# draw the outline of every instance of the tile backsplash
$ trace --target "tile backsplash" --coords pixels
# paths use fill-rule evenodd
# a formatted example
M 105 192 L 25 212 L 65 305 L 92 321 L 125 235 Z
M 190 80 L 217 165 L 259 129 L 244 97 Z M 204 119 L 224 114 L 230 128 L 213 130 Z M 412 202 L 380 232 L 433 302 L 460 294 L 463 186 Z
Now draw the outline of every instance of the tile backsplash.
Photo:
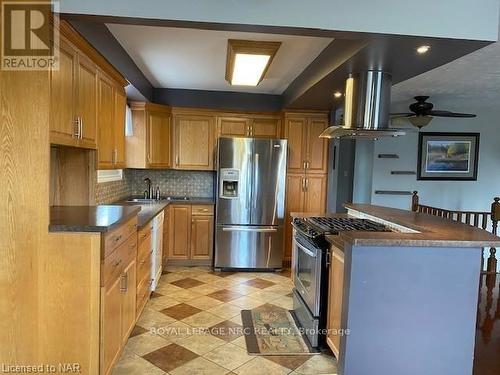
M 216 173 L 208 171 L 156 170 L 130 169 L 123 170 L 123 179 L 120 181 L 109 182 L 96 184 L 96 204 L 107 204 L 127 197 L 133 195 L 143 195 L 146 185 L 143 178 L 150 177 L 154 191 L 158 185 L 162 196 L 169 195 L 186 195 L 192 197 L 214 198 Z

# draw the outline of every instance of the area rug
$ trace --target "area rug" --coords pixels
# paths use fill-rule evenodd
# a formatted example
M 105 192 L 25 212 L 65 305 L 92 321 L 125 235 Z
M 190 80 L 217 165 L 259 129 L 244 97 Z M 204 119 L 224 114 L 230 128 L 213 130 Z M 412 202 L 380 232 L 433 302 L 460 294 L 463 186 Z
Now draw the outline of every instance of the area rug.
M 317 354 L 318 352 L 311 348 L 308 342 L 298 328 L 290 311 L 270 304 L 267 304 L 251 310 L 242 310 L 241 313 L 245 339 L 248 353 L 252 355 L 306 355 Z

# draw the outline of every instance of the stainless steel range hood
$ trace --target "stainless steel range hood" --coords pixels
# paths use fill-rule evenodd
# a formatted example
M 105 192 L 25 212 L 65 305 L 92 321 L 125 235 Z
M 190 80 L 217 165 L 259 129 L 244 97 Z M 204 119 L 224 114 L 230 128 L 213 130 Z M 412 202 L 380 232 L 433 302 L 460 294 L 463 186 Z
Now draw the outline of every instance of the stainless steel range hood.
M 380 137 L 394 137 L 405 135 L 405 131 L 402 129 L 389 128 L 390 117 L 389 113 L 390 105 L 391 75 L 388 73 L 380 71 L 367 71 L 353 75 L 346 80 L 344 118 L 344 125 L 340 126 L 330 126 L 319 136 L 323 138 L 339 138 L 343 137 L 356 138 L 365 138 L 376 139 Z

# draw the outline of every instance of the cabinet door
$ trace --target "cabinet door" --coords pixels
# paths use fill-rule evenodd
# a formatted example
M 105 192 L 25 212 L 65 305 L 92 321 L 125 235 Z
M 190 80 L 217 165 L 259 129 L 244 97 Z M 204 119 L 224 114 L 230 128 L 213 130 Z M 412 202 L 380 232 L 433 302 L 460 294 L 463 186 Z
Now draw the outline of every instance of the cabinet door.
M 164 222 L 163 227 L 163 241 L 162 260 L 162 264 L 164 268 L 167 266 L 167 262 L 169 253 L 169 225 L 170 221 L 169 214 L 169 208 L 167 207 L 164 212 L 165 212 Z
M 170 117 L 168 114 L 156 112 L 149 112 L 148 117 L 148 123 L 149 127 L 148 131 L 149 135 L 148 140 L 148 155 L 147 159 L 149 167 L 160 167 L 165 168 L 170 167 L 170 157 L 171 153 L 170 146 L 170 136 L 171 132 L 170 125 Z
M 124 273 L 121 280 L 122 284 L 121 290 L 122 292 L 122 341 L 124 345 L 127 340 L 129 335 L 135 323 L 136 314 L 136 262 L 134 258 L 124 270 Z
M 286 201 L 285 224 L 285 246 L 284 257 L 291 260 L 292 236 L 293 229 L 290 223 L 292 219 L 290 215 L 291 212 L 300 212 L 305 210 L 303 209 L 304 203 L 304 193 L 305 177 L 302 175 L 287 175 L 286 190 Z
M 249 119 L 245 118 L 231 117 L 218 117 L 218 136 L 223 137 L 240 136 L 244 137 L 245 136 L 249 136 L 249 129 L 250 123 Z
M 291 118 L 286 120 L 285 135 L 288 141 L 288 160 L 287 169 L 288 173 L 303 173 L 305 164 L 305 150 L 306 146 L 305 144 L 306 128 L 307 122 L 306 118 Z
M 327 179 L 327 175 L 305 175 L 305 188 L 304 211 L 307 212 L 324 213 L 326 209 L 326 199 Z
M 251 131 L 251 136 L 257 138 L 268 138 L 273 139 L 279 137 L 279 128 L 280 120 L 271 118 L 268 119 L 264 118 L 257 118 L 252 120 Z
M 192 216 L 191 245 L 191 259 L 212 259 L 213 245 L 214 217 L 210 216 Z
M 327 153 L 328 141 L 318 136 L 325 130 L 328 125 L 327 119 L 309 119 L 307 127 L 307 148 L 306 165 L 307 173 L 327 173 Z
M 76 94 L 75 73 L 77 57 L 76 50 L 61 38 L 60 43 L 60 65 L 58 70 L 51 70 L 50 75 L 50 142 L 55 144 L 78 146 L 76 117 L 74 109 L 75 97 Z
M 80 120 L 82 133 L 80 143 L 80 147 L 97 148 L 97 68 L 95 64 L 83 55 L 79 54 L 77 68 L 77 98 L 76 115 Z
M 114 139 L 113 112 L 114 104 L 113 83 L 106 77 L 101 74 L 98 78 L 98 161 L 98 169 L 112 169 L 113 167 L 115 157 L 114 150 Z
M 189 259 L 190 252 L 191 206 L 177 205 L 171 205 L 169 208 L 169 259 Z
M 114 168 L 116 169 L 125 168 L 125 123 L 126 101 L 126 96 L 123 88 L 114 87 L 113 90 L 114 99 L 113 106 L 113 143 L 115 152 L 114 161 Z
M 101 373 L 106 375 L 111 372 L 111 368 L 118 356 L 122 343 L 122 333 L 121 310 L 122 301 L 121 286 L 121 279 L 119 276 L 114 282 L 103 288 L 101 306 L 102 310 L 101 315 L 101 343 L 101 367 L 102 365 Z
M 341 328 L 343 292 L 344 266 L 344 259 L 340 250 L 333 248 L 331 250 L 331 261 L 329 279 L 328 302 L 328 306 L 327 327 L 328 331 L 327 338 L 327 343 L 335 355 L 338 361 L 339 358 L 340 346 L 340 336 L 338 333 Z
M 200 170 L 213 170 L 214 162 L 214 118 L 210 116 L 188 115 L 177 115 L 175 121 L 175 141 L 176 161 L 175 166 L 177 169 Z

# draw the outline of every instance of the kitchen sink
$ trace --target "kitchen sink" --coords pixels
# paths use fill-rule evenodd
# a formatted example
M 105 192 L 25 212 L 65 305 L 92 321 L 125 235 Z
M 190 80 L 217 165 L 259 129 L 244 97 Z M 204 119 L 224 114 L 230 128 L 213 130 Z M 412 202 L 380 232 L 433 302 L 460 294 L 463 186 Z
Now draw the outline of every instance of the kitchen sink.
M 154 203 L 159 201 L 155 199 L 145 198 L 134 198 L 126 201 L 126 202 L 131 203 Z M 186 196 L 167 196 L 165 197 L 161 197 L 160 200 L 175 201 L 188 201 L 190 198 Z
M 157 200 L 154 199 L 144 198 L 133 198 L 135 199 L 130 199 L 125 202 L 134 203 L 153 203 Z
M 161 199 L 172 201 L 186 201 L 190 199 L 189 197 L 185 196 L 168 196 Z

